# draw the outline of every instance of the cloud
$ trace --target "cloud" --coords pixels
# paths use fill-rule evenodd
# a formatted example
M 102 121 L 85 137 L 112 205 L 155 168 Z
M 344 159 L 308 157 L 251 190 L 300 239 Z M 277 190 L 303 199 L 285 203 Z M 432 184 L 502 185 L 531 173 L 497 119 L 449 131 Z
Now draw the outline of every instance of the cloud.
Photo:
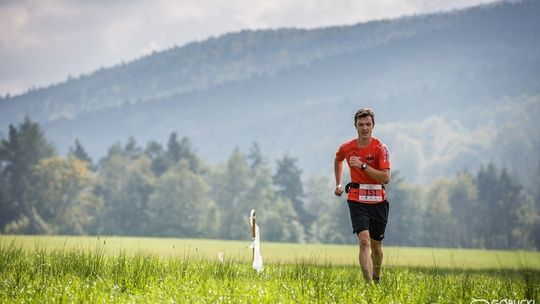
M 33 46 L 37 44 L 37 39 L 29 33 L 24 33 L 29 21 L 29 11 L 23 7 L 13 6 L 7 6 L 0 9 L 0 20 L 2 20 L 2 26 L 0 26 L 0 49 L 5 49 L 9 48 L 18 49 Z
M 67 76 L 90 72 L 103 66 L 109 66 L 134 59 L 151 52 L 229 32 L 245 29 L 257 29 L 289 27 L 312 28 L 333 25 L 353 24 L 366 21 L 468 6 L 492 0 L 400 0 L 311 0 L 232 0 L 226 1 L 204 0 L 163 0 L 149 1 L 139 0 L 93 1 L 71 0 L 21 0 L 21 1 L 0 1 L 0 64 L 3 68 L 0 72 L 0 94 L 20 92 L 21 83 L 25 83 L 26 87 L 46 85 L 64 80 Z M 9 89 L 9 84 L 19 84 Z

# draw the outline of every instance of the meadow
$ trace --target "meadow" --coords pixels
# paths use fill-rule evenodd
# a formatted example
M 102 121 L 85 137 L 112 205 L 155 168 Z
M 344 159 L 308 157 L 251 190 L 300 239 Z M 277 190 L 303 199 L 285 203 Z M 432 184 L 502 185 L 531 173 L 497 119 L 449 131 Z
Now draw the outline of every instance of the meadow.
M 98 302 L 103 303 L 359 303 L 473 303 L 538 303 L 540 292 L 540 252 L 387 247 L 382 282 L 378 285 L 368 285 L 364 283 L 357 265 L 357 246 L 347 245 L 261 243 L 265 270 L 258 274 L 250 267 L 251 251 L 249 242 L 192 239 L 105 237 L 74 237 L 0 236 L 0 303 Z

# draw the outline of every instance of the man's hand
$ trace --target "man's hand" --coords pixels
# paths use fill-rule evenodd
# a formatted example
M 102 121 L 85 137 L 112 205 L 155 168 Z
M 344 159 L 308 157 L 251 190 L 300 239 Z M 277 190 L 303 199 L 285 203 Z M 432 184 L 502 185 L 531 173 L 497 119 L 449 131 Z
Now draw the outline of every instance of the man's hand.
M 350 166 L 355 167 L 356 167 L 360 168 L 363 163 L 364 162 L 362 162 L 360 157 L 356 157 L 352 156 L 354 157 L 350 157 L 349 164 L 350 162 Z
M 342 193 L 343 195 L 343 190 L 341 185 L 337 185 L 334 193 L 335 193 L 336 196 L 341 197 Z

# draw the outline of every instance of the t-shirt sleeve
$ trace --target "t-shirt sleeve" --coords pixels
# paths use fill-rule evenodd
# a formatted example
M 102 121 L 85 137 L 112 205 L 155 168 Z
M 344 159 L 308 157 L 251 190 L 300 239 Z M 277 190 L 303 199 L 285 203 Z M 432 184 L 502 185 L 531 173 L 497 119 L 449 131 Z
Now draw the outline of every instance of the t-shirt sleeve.
M 344 145 L 341 145 L 338 149 L 336 153 L 335 159 L 340 162 L 344 160 L 345 158 L 345 152 Z
M 389 151 L 388 150 L 387 146 L 385 144 L 381 143 L 379 151 L 380 155 L 379 160 L 379 169 L 389 169 L 391 168 Z

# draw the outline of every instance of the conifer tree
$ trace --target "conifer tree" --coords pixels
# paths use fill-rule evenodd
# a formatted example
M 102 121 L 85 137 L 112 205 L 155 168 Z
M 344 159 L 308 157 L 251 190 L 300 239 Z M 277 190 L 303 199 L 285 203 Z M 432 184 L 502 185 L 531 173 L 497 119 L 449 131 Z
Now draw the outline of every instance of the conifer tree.
M 56 154 L 54 147 L 46 139 L 43 132 L 37 123 L 32 122 L 29 117 L 25 117 L 24 121 L 17 127 L 10 125 L 8 139 L 3 139 L 0 143 L 0 164 L 2 179 L 7 189 L 3 196 L 3 200 L 0 212 L 0 229 L 4 227 L 8 222 L 15 220 L 19 217 L 24 216 L 30 216 L 32 212 L 29 200 L 29 190 L 33 184 L 32 179 L 32 171 L 34 167 L 41 159 L 50 157 Z
M 93 169 L 93 163 L 91 158 L 80 142 L 77 138 L 74 143 L 74 147 L 70 147 L 68 155 L 76 158 L 84 162 L 88 163 L 89 167 Z

